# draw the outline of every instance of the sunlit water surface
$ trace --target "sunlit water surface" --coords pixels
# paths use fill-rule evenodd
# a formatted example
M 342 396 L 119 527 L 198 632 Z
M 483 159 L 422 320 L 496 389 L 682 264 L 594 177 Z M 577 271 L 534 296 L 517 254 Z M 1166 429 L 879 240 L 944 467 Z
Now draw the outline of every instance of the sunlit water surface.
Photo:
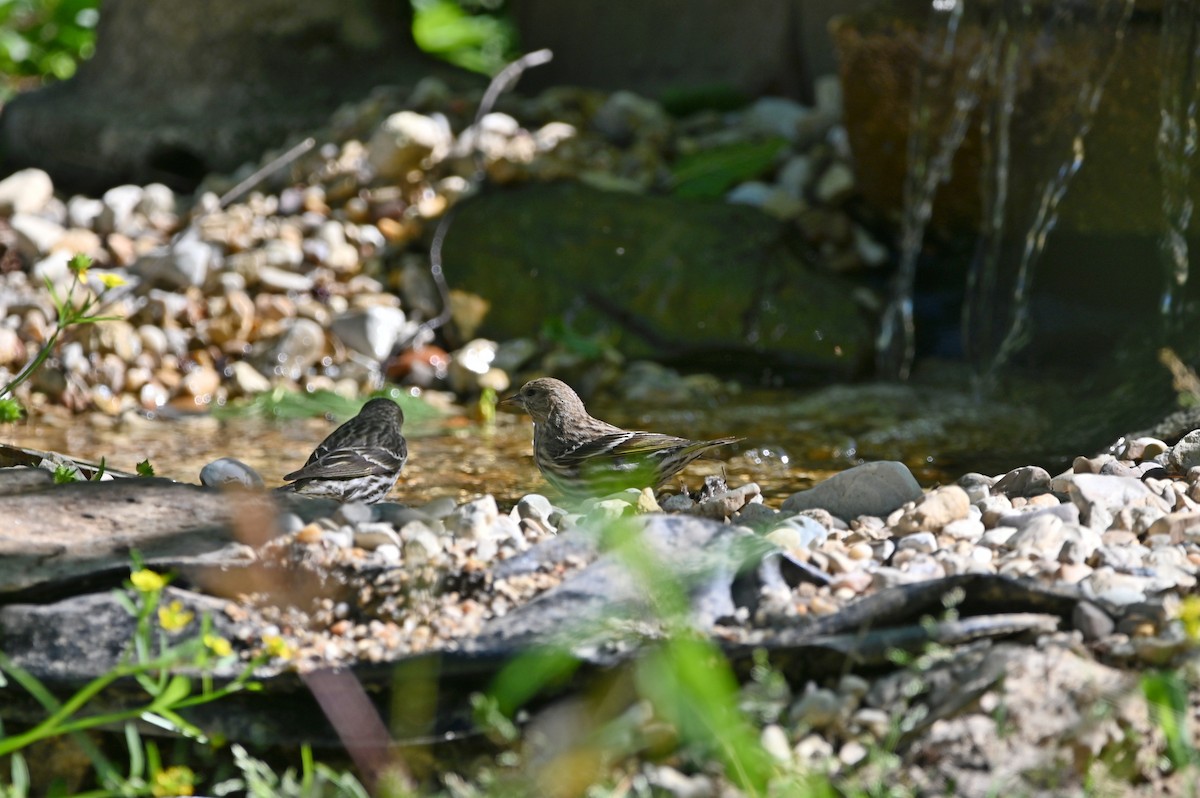
M 925 485 L 951 482 L 967 470 L 996 474 L 1020 464 L 1035 463 L 1054 468 L 1078 452 L 1041 452 L 1042 421 L 1028 408 L 975 399 L 965 393 L 897 384 L 837 386 L 808 394 L 790 391 L 753 392 L 687 407 L 652 407 L 632 414 L 629 407 L 594 406 L 595 415 L 625 426 L 699 438 L 739 435 L 745 440 L 721 451 L 721 460 L 701 460 L 684 471 L 683 482 L 699 488 L 705 475 L 724 472 L 730 486 L 758 482 L 768 502 L 775 504 L 793 493 L 864 460 L 894 459 L 905 462 Z M 159 476 L 195 483 L 204 464 L 223 456 L 236 457 L 259 471 L 268 486 L 280 485 L 282 475 L 301 466 L 316 445 L 337 425 L 332 419 L 218 419 L 201 415 L 180 419 L 44 417 L 0 428 L 0 440 L 20 446 L 59 452 L 92 462 L 104 457 L 111 468 L 133 472 L 136 463 L 148 458 Z M 392 500 L 418 505 L 445 495 L 461 500 L 490 492 L 506 507 L 528 492 L 551 492 L 538 473 L 531 456 L 531 425 L 527 417 L 500 413 L 494 425 L 484 426 L 462 415 L 405 427 L 411 454 Z M 679 489 L 678 477 L 663 487 Z

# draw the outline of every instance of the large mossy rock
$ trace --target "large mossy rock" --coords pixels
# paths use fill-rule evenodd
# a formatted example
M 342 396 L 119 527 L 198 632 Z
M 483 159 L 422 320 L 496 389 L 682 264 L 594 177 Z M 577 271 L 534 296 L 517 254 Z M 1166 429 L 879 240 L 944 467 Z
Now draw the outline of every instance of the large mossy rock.
M 563 182 L 489 193 L 463 204 L 445 243 L 445 264 L 451 283 L 482 295 L 492 305 L 481 333 L 501 339 L 536 335 L 546 319 L 563 318 L 580 334 L 612 331 L 623 354 L 720 372 L 777 377 L 796 383 L 856 375 L 871 355 L 869 325 L 852 298 L 852 286 L 813 268 L 803 257 L 793 229 L 753 209 L 724 203 L 610 193 Z

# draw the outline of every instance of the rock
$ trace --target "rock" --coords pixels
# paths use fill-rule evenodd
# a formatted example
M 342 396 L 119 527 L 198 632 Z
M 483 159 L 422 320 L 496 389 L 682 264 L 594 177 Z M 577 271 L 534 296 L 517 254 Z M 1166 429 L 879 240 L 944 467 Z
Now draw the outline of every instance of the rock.
M 781 188 L 756 181 L 750 181 L 738 185 L 726 194 L 725 199 L 732 204 L 742 204 L 757 208 L 777 219 L 784 220 L 796 218 L 805 208 L 805 204 Z
M 398 556 L 403 544 L 400 535 L 392 529 L 390 525 L 385 523 L 359 523 L 354 532 L 354 545 L 367 551 L 376 551 L 385 546 L 393 546 Z
M 497 346 L 495 342 L 484 339 L 474 339 L 452 354 L 448 374 L 451 387 L 457 394 L 475 394 L 480 389 L 479 380 L 491 372 Z
M 779 136 L 793 143 L 799 140 L 804 123 L 812 114 L 812 110 L 801 105 L 792 100 L 778 97 L 760 97 L 742 115 L 742 126 L 752 133 L 770 136 Z
M 140 478 L 93 482 L 74 482 L 31 493 L 4 497 L 5 536 L 0 536 L 0 594 L 96 573 L 128 569 L 130 548 L 137 549 L 148 565 L 189 556 L 212 555 L 234 542 L 233 527 L 248 512 L 274 513 L 267 499 L 248 495 L 233 502 L 226 493 L 158 478 Z
M 1102 532 L 1109 528 L 1117 511 L 1124 507 L 1143 506 L 1160 509 L 1164 514 L 1170 509 L 1140 480 L 1134 478 L 1076 473 L 1069 487 L 1069 494 L 1074 504 L 1079 508 L 1081 519 L 1087 526 Z
M 335 336 L 348 347 L 379 361 L 386 359 L 402 336 L 410 334 L 416 325 L 408 322 L 405 313 L 398 308 L 385 306 L 375 306 L 362 311 L 353 311 L 339 316 L 332 321 L 331 329 Z
M 1078 523 L 1080 518 L 1080 512 L 1078 507 L 1073 504 L 1058 504 L 1048 507 L 1040 507 L 1033 509 L 1026 509 L 1006 511 L 998 513 L 996 517 L 996 525 L 1021 528 L 1043 516 L 1053 516 L 1065 523 Z
M 368 144 L 368 162 L 379 177 L 393 182 L 404 182 L 413 170 L 432 166 L 448 155 L 454 139 L 446 118 L 438 113 L 428 117 L 411 111 L 401 111 L 388 117 L 373 135 Z
M 28 168 L 14 172 L 0 181 L 0 216 L 10 216 L 14 214 L 36 214 L 43 210 L 54 196 L 53 182 L 47 173 L 37 168 Z
M 131 234 L 130 225 L 135 209 L 142 200 L 144 191 L 141 186 L 127 184 L 108 189 L 102 196 L 103 208 L 96 222 L 96 232 L 109 233 L 117 232 Z
M 745 506 L 756 498 L 761 497 L 761 488 L 755 483 L 748 483 L 738 488 L 714 494 L 700 503 L 697 507 L 693 508 L 690 512 L 710 518 L 721 520 L 731 517 Z
M 15 374 L 25 363 L 27 359 L 27 348 L 19 333 L 6 327 L 0 327 L 0 368 L 5 368 Z
M 1186 473 L 1191 467 L 1200 466 L 1200 430 L 1193 430 L 1182 437 L 1170 450 L 1168 461 L 1172 469 L 1177 473 Z
M 93 229 L 99 216 L 103 212 L 104 206 L 102 200 L 76 195 L 70 198 L 67 203 L 67 217 L 68 223 L 71 227 L 87 229 Z
M 823 688 L 809 689 L 790 709 L 788 715 L 790 721 L 814 730 L 821 730 L 829 727 L 837 721 L 840 715 L 842 707 L 842 700 L 834 691 Z
M 240 360 L 234 362 L 230 367 L 232 375 L 233 384 L 239 394 L 248 396 L 268 391 L 271 387 L 270 381 L 258 371 L 248 362 Z
M 29 261 L 33 261 L 51 252 L 67 232 L 63 226 L 53 221 L 26 213 L 13 214 L 8 222 L 16 238 L 18 252 Z
M 897 544 L 897 551 L 915 551 L 923 553 L 932 553 L 938 549 L 937 540 L 936 536 L 931 532 L 916 532 L 901 539 Z
M 338 523 L 350 526 L 354 526 L 370 522 L 373 517 L 373 511 L 371 506 L 362 502 L 347 502 L 340 505 L 333 515 L 333 520 Z
M 219 373 L 210 366 L 199 365 L 184 375 L 180 383 L 182 392 L 195 398 L 198 404 L 206 404 L 212 401 L 221 385 L 221 378 Z
M 1168 536 L 1173 542 L 1194 541 L 1200 540 L 1200 512 L 1186 510 L 1167 514 L 1159 518 L 1152 523 L 1147 531 L 1147 536 L 1162 535 Z
M 766 539 L 784 550 L 793 551 L 813 548 L 826 540 L 831 532 L 813 519 L 803 516 L 797 516 L 786 520 L 766 535 Z
M 1140 577 L 1116 572 L 1109 568 L 1101 568 L 1085 579 L 1080 585 L 1086 595 L 1100 601 L 1118 607 L 1144 602 L 1146 598 L 1147 581 Z
M 848 165 L 839 161 L 835 161 L 822 173 L 815 186 L 814 191 L 817 200 L 826 205 L 836 205 L 850 196 L 855 191 L 855 179 L 853 171 Z
M 618 146 L 625 147 L 640 139 L 648 139 L 658 144 L 664 143 L 670 133 L 671 119 L 659 104 L 629 91 L 616 91 L 610 94 L 591 119 L 592 126 L 607 139 Z
M 50 470 L 31 466 L 12 466 L 0 468 L 0 496 L 7 496 L 31 492 L 54 485 L 53 474 Z
M 905 512 L 894 526 L 895 532 L 901 536 L 924 530 L 939 531 L 948 523 L 967 518 L 970 504 L 966 491 L 955 485 L 940 487 L 918 500 L 914 508 Z
M 495 535 L 494 527 L 499 516 L 499 511 L 494 497 L 489 495 L 461 505 L 446 520 L 446 529 L 457 537 L 478 541 L 491 540 Z
M 823 508 L 844 521 L 848 522 L 861 515 L 886 516 L 907 502 L 916 500 L 923 495 L 919 485 L 905 464 L 894 461 L 878 461 L 857 466 L 835 475 L 808 490 L 794 494 L 782 503 L 783 512 L 793 512 L 813 508 Z
M 760 743 L 765 751 L 779 763 L 789 763 L 792 758 L 791 746 L 787 734 L 782 727 L 773 723 L 765 725 L 760 735 Z
M 264 483 L 261 477 L 254 469 L 237 459 L 230 457 L 223 457 L 206 464 L 201 470 L 199 476 L 201 484 L 207 487 L 218 488 L 232 486 L 237 486 L 253 488 L 262 488 Z
M 317 322 L 304 318 L 287 319 L 285 331 L 274 338 L 261 342 L 258 348 L 262 350 L 252 361 L 260 372 L 297 380 L 324 355 L 326 342 L 324 330 Z
M 992 486 L 992 491 L 996 493 L 1003 493 L 1011 498 L 1016 496 L 1027 497 L 1049 492 L 1051 477 L 1045 469 L 1037 466 L 1023 466 L 1008 472 Z
M 812 181 L 813 173 L 813 162 L 811 156 L 803 154 L 791 157 L 780 169 L 776 177 L 776 184 L 795 199 L 803 199 Z
M 846 283 L 806 266 L 791 247 L 801 233 L 751 208 L 726 204 L 602 192 L 562 182 L 486 192 L 459 204 L 453 232 L 445 241 L 445 260 L 456 264 L 456 283 L 469 286 L 491 304 L 478 334 L 494 340 L 537 337 L 540 323 L 527 309 L 529 279 L 537 280 L 539 315 L 571 314 L 576 329 L 617 333 L 620 352 L 630 359 L 661 357 L 663 345 L 670 346 L 675 362 L 729 363 L 729 371 L 752 372 L 773 362 L 797 380 L 857 372 L 871 350 L 870 337 Z M 754 264 L 741 280 L 729 280 L 728 263 Z M 543 234 L 548 228 L 556 231 L 552 241 Z M 679 263 L 688 263 L 686 277 L 678 268 Z
M 260 285 L 264 288 L 274 291 L 286 293 L 306 293 L 313 289 L 315 282 L 311 276 L 270 265 L 263 265 L 257 269 L 257 277 Z
M 190 286 L 202 286 L 206 283 L 209 273 L 220 268 L 222 255 L 218 247 L 201 239 L 197 228 L 189 228 L 169 244 L 155 249 L 139 258 L 129 270 L 143 279 L 148 285 L 176 289 L 186 288 Z
M 151 183 L 143 187 L 141 196 L 134 209 L 147 217 L 160 216 L 174 216 L 176 212 L 176 199 L 174 191 L 169 187 L 161 183 Z

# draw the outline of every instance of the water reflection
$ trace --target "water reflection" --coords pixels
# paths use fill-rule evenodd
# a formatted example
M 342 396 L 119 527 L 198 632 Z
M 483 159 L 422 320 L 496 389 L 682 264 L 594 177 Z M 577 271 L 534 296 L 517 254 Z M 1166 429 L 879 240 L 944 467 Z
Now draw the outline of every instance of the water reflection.
M 706 474 L 725 473 L 732 486 L 757 481 L 771 504 L 838 471 L 866 460 L 892 459 L 904 461 L 925 485 L 950 482 L 966 471 L 997 473 L 1028 462 L 1058 468 L 1081 450 L 1053 447 L 1045 397 L 1023 389 L 1023 401 L 980 400 L 951 386 L 960 379 L 952 375 L 938 384 L 881 384 L 832 387 L 812 392 L 752 391 L 702 407 L 631 408 L 596 401 L 595 415 L 623 426 L 703 438 L 740 434 L 746 440 L 723 451 L 723 460 L 700 460 L 684 472 L 687 485 L 697 488 Z M 0 439 L 22 446 L 56 451 L 92 461 L 106 456 L 109 467 L 133 472 L 136 462 L 148 458 L 161 476 L 196 483 L 201 466 L 220 456 L 236 456 L 259 471 L 268 485 L 280 485 L 282 475 L 299 466 L 336 423 L 321 418 L 276 422 L 259 419 L 218 420 L 203 416 L 179 420 L 51 418 L 0 428 Z M 510 506 L 524 493 L 548 491 L 531 459 L 531 424 L 526 416 L 501 414 L 494 426 L 486 429 L 461 416 L 406 427 L 411 454 L 393 498 L 414 505 L 447 495 L 460 501 L 485 493 L 494 494 L 503 506 Z

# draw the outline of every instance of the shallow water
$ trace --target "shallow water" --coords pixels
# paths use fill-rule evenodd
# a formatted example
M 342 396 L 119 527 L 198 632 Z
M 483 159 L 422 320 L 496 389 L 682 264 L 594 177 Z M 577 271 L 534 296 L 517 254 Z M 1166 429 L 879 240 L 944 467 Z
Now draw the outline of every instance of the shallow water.
M 721 460 L 701 460 L 684 471 L 684 483 L 697 489 L 706 475 L 724 472 L 731 486 L 756 481 L 771 504 L 863 460 L 895 459 L 905 462 L 924 485 L 951 482 L 967 470 L 994 474 L 1031 462 L 1055 469 L 1079 452 L 1044 452 L 1044 422 L 1031 407 L 981 400 L 942 385 L 870 384 L 834 387 L 812 392 L 762 391 L 674 406 L 646 407 L 636 413 L 599 402 L 592 409 L 597 416 L 625 426 L 700 438 L 739 435 L 745 440 L 721 451 Z M 279 421 L 251 418 L 221 420 L 202 415 L 175 420 L 46 417 L 0 428 L 0 440 L 20 446 L 60 452 L 92 462 L 105 457 L 110 468 L 132 472 L 137 462 L 148 458 L 159 476 L 197 483 L 200 467 L 217 457 L 234 456 L 258 470 L 268 486 L 280 485 L 282 475 L 300 466 L 336 423 L 324 418 Z M 531 460 L 531 424 L 526 416 L 503 414 L 488 428 L 459 415 L 406 426 L 411 456 L 392 499 L 416 505 L 446 495 L 460 501 L 490 492 L 506 507 L 528 492 L 549 492 Z M 678 478 L 664 487 L 678 490 Z

